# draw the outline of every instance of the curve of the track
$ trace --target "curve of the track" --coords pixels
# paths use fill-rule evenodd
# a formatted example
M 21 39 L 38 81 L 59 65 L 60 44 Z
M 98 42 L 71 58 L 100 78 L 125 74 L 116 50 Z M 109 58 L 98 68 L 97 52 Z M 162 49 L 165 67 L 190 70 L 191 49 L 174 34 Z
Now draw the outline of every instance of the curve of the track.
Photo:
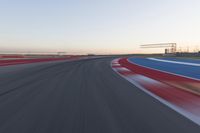
M 199 126 L 172 110 L 134 86 L 118 75 L 111 69 L 110 64 L 111 58 L 102 58 L 100 59 L 92 59 L 68 62 L 62 62 L 50 64 L 46 64 L 27 67 L 22 70 L 11 71 L 0 75 L 0 133 L 190 133 L 199 133 L 200 129 Z

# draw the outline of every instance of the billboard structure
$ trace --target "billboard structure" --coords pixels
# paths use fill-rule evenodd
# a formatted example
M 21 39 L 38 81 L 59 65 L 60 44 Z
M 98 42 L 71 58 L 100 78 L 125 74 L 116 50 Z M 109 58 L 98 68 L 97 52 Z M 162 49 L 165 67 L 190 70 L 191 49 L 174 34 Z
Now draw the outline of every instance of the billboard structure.
M 165 48 L 165 54 L 175 54 L 176 53 L 177 45 L 176 43 L 161 43 L 157 44 L 148 44 L 140 45 L 141 48 Z

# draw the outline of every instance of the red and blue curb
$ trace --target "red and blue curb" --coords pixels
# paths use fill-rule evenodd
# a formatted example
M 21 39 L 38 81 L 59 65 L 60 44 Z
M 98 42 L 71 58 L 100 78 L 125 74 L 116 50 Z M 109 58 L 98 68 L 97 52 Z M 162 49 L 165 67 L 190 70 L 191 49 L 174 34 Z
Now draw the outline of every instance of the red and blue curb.
M 70 57 L 68 58 L 42 58 L 28 59 L 22 59 L 8 60 L 0 60 L 0 66 L 7 66 L 12 65 L 27 64 L 33 63 L 46 62 L 56 61 L 69 60 L 76 60 L 82 58 L 80 57 Z
M 137 87 L 151 96 L 155 98 L 172 109 L 186 117 L 197 124 L 200 125 L 200 95 L 199 93 L 189 89 L 185 89 L 184 87 L 179 86 L 179 84 L 186 83 L 191 84 L 195 84 L 200 85 L 200 81 L 190 78 L 161 71 L 145 67 L 128 61 L 128 58 L 120 58 L 112 61 L 111 64 L 112 69 L 118 73 L 121 76 L 126 79 Z

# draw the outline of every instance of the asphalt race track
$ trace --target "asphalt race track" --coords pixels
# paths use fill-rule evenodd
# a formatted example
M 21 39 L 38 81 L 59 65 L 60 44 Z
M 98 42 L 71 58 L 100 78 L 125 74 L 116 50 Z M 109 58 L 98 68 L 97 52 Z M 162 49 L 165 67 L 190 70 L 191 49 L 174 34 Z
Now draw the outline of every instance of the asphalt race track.
M 98 59 L 88 59 L 76 61 L 64 62 L 44 63 L 24 65 L 20 65 L 5 67 L 0 67 L 0 133 L 200 133 L 200 127 L 186 118 L 137 88 L 114 72 L 110 65 L 112 58 L 100 58 Z

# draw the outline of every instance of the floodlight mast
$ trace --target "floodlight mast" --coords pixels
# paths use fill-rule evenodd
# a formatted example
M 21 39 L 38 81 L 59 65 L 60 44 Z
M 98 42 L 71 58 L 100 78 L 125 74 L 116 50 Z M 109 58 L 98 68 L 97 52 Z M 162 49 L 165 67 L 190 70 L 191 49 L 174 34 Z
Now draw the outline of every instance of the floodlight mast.
M 177 45 L 176 43 L 160 43 L 156 44 L 148 44 L 140 45 L 141 48 L 166 48 L 165 51 L 166 55 L 168 53 L 174 53 L 172 54 L 176 53 L 176 49 Z

